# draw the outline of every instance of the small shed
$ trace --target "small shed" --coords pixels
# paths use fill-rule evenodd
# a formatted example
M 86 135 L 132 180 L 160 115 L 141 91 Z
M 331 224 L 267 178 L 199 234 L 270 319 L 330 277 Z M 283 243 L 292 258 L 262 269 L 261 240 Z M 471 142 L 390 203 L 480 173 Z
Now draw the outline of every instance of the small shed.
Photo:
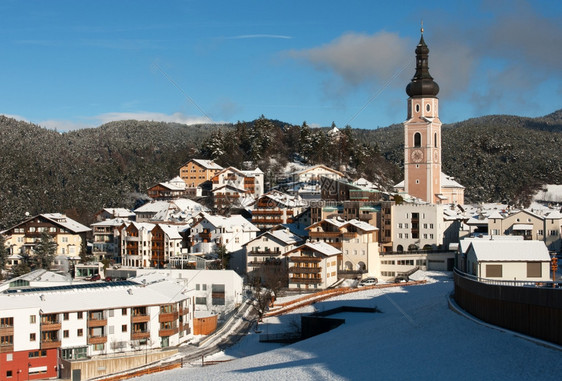
M 550 280 L 550 263 L 551 259 L 546 246 L 543 241 L 481 240 L 476 240 L 471 242 L 467 252 L 467 271 L 473 275 L 483 278 L 487 278 L 496 280 L 539 281 L 546 281 Z

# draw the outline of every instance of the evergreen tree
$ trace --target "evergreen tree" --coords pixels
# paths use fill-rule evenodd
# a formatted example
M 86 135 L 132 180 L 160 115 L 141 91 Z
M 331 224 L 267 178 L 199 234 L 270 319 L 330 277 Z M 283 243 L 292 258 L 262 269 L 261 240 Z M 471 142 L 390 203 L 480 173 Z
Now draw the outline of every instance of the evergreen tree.
M 31 260 L 28 254 L 26 253 L 22 253 L 21 256 L 22 257 L 18 264 L 12 267 L 11 272 L 13 277 L 17 277 L 25 274 L 31 271 L 31 267 L 30 266 Z
M 54 259 L 56 251 L 56 244 L 51 236 L 47 233 L 43 232 L 40 239 L 39 243 L 34 247 L 34 264 L 36 268 L 49 269 Z
M 0 280 L 4 279 L 3 278 L 3 271 L 5 268 L 7 262 L 8 252 L 8 251 L 5 245 L 5 240 L 4 236 L 0 234 Z
M 215 247 L 215 248 L 214 252 L 217 256 L 220 261 L 222 270 L 223 269 L 229 269 L 230 267 L 230 261 L 231 253 L 227 250 L 225 245 L 220 244 Z
M 87 252 L 86 242 L 82 242 L 81 247 L 81 249 L 79 255 L 80 259 L 80 263 L 85 264 L 93 261 L 94 260 L 94 256 Z

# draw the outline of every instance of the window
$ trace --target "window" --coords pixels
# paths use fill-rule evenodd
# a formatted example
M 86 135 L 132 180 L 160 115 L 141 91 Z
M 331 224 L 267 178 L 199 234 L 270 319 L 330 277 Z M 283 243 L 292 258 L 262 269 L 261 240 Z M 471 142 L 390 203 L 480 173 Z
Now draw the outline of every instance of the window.
M 557 230 L 550 230 L 549 235 L 552 236 L 557 236 L 558 234 Z
M 7 378 L 11 378 L 12 376 L 12 370 L 7 370 L 6 372 L 6 376 Z
M 544 231 L 541 229 L 540 228 L 537 232 L 537 234 L 541 236 L 544 235 Z
M 104 344 L 95 344 L 94 346 L 94 350 L 97 351 L 103 351 L 104 349 Z
M 418 132 L 417 131 L 414 135 L 414 147 L 421 147 L 421 134 Z
M 122 332 L 127 332 L 127 325 L 122 325 Z
M 494 277 L 502 277 L 502 265 L 497 265 L 487 264 L 485 267 L 486 272 L 485 277 L 491 278 Z
M 77 312 L 77 319 L 83 319 L 83 312 Z
M 0 328 L 9 328 L 13 327 L 13 317 L 8 317 L 4 318 L 0 318 Z
M 67 330 L 63 330 L 63 336 L 64 338 L 68 338 L 69 336 L 69 331 Z
M 403 234 L 401 233 L 399 233 L 398 236 L 399 239 L 402 239 L 403 238 Z
M 77 329 L 77 335 L 78 337 L 82 337 L 83 335 L 83 329 Z
M 35 324 L 36 322 L 36 315 L 30 315 L 30 324 Z
M 36 334 L 34 333 L 30 333 L 30 341 L 36 341 Z
M 13 344 L 13 335 L 9 335 L 5 336 L 0 336 L 0 346 L 12 346 Z
M 540 262 L 528 262 L 527 265 L 527 277 L 530 277 L 528 278 L 534 277 L 538 278 L 542 277 L 542 267 Z
M 426 223 L 424 223 L 423 226 L 424 229 L 427 229 L 428 228 L 428 224 Z
M 13 353 L 9 353 L 7 354 L 6 355 L 6 360 L 7 362 L 12 361 L 13 361 Z
M 417 104 L 415 106 L 415 111 L 418 113 L 420 110 L 420 106 L 421 105 Z
M 69 313 L 63 313 L 63 320 L 69 320 Z
M 438 136 L 436 132 L 434 135 L 434 146 L 437 147 L 438 147 Z
M 429 112 L 431 108 L 430 104 L 427 104 L 426 107 L 426 111 Z
M 123 315 L 121 316 L 126 316 L 127 314 L 127 310 L 126 308 L 122 308 L 121 314 Z

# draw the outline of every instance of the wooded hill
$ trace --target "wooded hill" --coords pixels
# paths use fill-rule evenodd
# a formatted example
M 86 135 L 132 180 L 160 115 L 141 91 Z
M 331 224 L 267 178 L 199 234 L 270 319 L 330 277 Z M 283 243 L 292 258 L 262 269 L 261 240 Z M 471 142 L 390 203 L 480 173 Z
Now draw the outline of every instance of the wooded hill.
M 402 180 L 403 150 L 403 134 L 401 124 L 375 130 L 359 130 L 346 127 L 337 131 L 332 128 L 312 128 L 306 125 L 296 126 L 262 117 L 252 122 L 240 122 L 233 125 L 201 125 L 189 126 L 164 122 L 130 121 L 111 122 L 100 127 L 61 133 L 31 124 L 0 116 L 0 227 L 6 228 L 22 220 L 27 212 L 31 214 L 61 212 L 88 225 L 94 213 L 105 207 L 135 207 L 145 196 L 146 188 L 179 175 L 180 166 L 193 157 L 214 159 L 223 166 L 259 166 L 266 174 L 266 180 L 273 185 L 285 164 L 294 160 L 309 164 L 322 163 L 338 169 L 344 169 L 352 178 L 365 177 L 388 189 L 395 183 Z M 560 151 L 562 144 L 562 110 L 541 118 L 524 118 L 512 116 L 489 116 L 443 126 L 443 171 L 465 185 L 467 202 L 500 201 L 514 203 L 526 203 L 533 192 L 546 183 L 562 183 L 562 162 Z

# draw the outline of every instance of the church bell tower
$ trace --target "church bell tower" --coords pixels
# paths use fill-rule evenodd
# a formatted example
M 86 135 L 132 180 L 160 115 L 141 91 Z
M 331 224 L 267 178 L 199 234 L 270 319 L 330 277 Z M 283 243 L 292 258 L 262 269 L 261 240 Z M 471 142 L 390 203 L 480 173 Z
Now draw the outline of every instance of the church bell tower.
M 408 107 L 407 119 L 404 123 L 404 171 L 405 175 L 404 182 L 404 191 L 408 194 L 430 203 L 440 203 L 441 191 L 441 124 L 438 111 L 438 97 L 439 87 L 429 73 L 428 62 L 429 50 L 424 40 L 422 27 L 420 40 L 416 48 L 416 73 L 405 89 L 409 97 L 407 103 Z

